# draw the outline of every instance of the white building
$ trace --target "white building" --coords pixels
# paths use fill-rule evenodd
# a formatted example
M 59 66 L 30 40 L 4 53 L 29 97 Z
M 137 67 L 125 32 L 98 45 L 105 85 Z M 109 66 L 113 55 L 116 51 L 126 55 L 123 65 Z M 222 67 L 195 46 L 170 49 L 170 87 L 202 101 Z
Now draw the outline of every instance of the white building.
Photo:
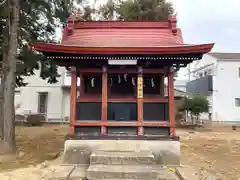
M 40 78 L 40 71 L 36 71 L 34 76 L 25 77 L 25 82 L 29 83 L 27 86 L 16 89 L 15 98 L 15 106 L 20 107 L 16 109 L 16 114 L 25 115 L 31 113 L 45 113 L 47 116 L 47 120 L 53 122 L 58 122 L 62 121 L 70 115 L 70 87 L 71 79 L 64 67 L 59 67 L 58 71 L 61 76 L 58 78 L 58 82 L 55 84 L 51 84 L 47 83 L 47 81 Z M 77 83 L 80 85 L 80 82 Z
M 174 84 L 175 89 L 185 92 L 186 92 L 186 87 L 188 80 L 176 80 L 175 79 Z
M 218 121 L 226 123 L 240 123 L 240 53 L 210 53 L 205 55 L 204 55 L 202 60 L 195 62 L 191 64 L 191 81 L 187 85 L 187 92 L 194 93 L 198 93 L 206 95 L 211 105 L 210 110 L 210 116 L 213 121 Z M 208 120 L 208 114 L 204 117 Z

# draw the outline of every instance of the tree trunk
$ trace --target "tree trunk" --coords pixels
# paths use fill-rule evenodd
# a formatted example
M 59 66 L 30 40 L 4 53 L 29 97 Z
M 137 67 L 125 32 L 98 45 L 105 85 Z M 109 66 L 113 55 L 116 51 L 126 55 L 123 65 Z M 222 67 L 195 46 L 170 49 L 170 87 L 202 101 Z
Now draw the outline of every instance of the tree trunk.
M 4 85 L 4 145 L 5 150 L 7 153 L 11 153 L 15 151 L 15 110 L 14 105 L 15 89 L 15 85 L 16 61 L 18 38 L 18 34 L 19 12 L 19 4 L 18 0 L 8 0 L 9 14 L 8 20 L 9 30 L 9 38 L 8 55 L 8 59 L 4 59 L 4 65 L 6 69 L 4 76 L 5 80 Z
M 194 123 L 193 114 L 191 113 L 190 112 L 190 116 L 192 123 L 193 125 Z
M 200 124 L 199 119 L 199 115 L 197 113 L 196 118 L 196 124 L 199 125 Z
M 4 88 L 5 80 L 4 75 L 6 70 L 7 70 L 4 64 L 4 62 L 6 62 L 8 58 L 9 46 L 9 23 L 7 24 L 6 22 L 6 26 L 3 30 L 3 47 L 2 58 L 3 60 L 1 66 L 0 79 L 1 77 L 0 90 L 0 136 L 1 140 L 3 140 L 4 118 Z M 9 8 L 7 2 L 1 5 L 4 6 L 4 16 L 6 19 L 9 15 Z
M 4 91 L 4 87 L 3 84 L 4 86 L 4 81 L 3 72 L 1 72 L 1 74 L 0 79 L 1 77 L 0 84 L 0 140 L 3 140 L 3 120 L 4 112 L 3 114 L 4 99 L 4 93 L 3 89 Z

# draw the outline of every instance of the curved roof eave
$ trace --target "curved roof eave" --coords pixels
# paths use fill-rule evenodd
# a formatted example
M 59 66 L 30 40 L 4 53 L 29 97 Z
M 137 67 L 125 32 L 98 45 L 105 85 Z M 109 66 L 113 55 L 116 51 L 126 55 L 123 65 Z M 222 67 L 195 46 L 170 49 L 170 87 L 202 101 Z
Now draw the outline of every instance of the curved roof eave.
M 108 54 L 137 54 L 141 55 L 148 54 L 153 54 L 158 55 L 165 54 L 185 54 L 200 53 L 204 54 L 210 52 L 214 45 L 214 43 L 207 44 L 191 45 L 171 45 L 167 46 L 149 47 L 87 47 L 68 45 L 58 44 L 44 43 L 36 42 L 31 44 L 32 47 L 37 51 L 45 53 L 57 53 L 78 54 L 103 54 L 101 55 Z

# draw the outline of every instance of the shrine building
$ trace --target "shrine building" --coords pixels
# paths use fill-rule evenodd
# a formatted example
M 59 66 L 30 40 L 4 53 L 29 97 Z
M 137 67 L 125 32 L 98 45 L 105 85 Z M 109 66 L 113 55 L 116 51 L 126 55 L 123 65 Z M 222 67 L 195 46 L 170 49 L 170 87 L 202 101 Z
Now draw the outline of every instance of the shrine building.
M 60 66 L 65 66 L 71 73 L 70 118 L 70 125 L 69 138 L 101 138 L 105 139 L 118 137 L 133 138 L 157 137 L 173 139 L 177 137 L 175 131 L 175 113 L 174 90 L 174 72 L 176 72 L 181 68 L 185 67 L 190 63 L 201 59 L 204 54 L 212 50 L 214 44 L 195 44 L 193 45 L 184 43 L 181 31 L 177 26 L 176 17 L 170 17 L 165 21 L 157 21 L 151 22 L 147 21 L 85 21 L 69 18 L 68 22 L 64 30 L 61 44 L 44 43 L 38 42 L 32 43 L 33 48 Z M 164 96 L 165 79 L 167 81 L 168 95 Z M 80 78 L 80 88 L 77 87 L 77 79 Z

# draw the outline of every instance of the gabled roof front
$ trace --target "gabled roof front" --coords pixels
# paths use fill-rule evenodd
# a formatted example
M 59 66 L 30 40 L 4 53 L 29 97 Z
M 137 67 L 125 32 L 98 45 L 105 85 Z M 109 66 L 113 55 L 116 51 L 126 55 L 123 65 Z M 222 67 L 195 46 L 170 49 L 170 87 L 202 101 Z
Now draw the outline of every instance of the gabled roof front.
M 199 53 L 201 54 L 209 52 L 212 48 L 214 44 L 187 45 L 183 43 L 183 40 L 181 30 L 177 28 L 176 22 L 176 17 L 171 17 L 166 21 L 156 21 L 152 22 L 140 21 L 84 21 L 80 20 L 74 21 L 72 17 L 68 22 L 68 25 L 64 28 L 62 43 L 60 44 L 55 44 L 33 43 L 35 50 L 42 52 L 59 52 L 71 54 L 156 54 L 154 55 L 163 54 L 184 54 Z

